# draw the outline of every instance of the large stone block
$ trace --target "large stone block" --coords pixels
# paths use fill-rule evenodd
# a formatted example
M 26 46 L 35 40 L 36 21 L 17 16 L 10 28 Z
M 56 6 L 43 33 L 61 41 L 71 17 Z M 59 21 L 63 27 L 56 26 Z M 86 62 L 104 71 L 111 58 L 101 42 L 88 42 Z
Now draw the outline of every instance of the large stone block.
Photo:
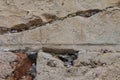
M 62 68 L 65 68 L 60 60 L 56 59 L 57 58 L 51 57 L 53 56 L 47 53 L 41 52 L 38 53 L 37 64 L 37 74 L 36 79 L 39 80 L 64 80 L 63 75 L 64 77 L 64 73 L 62 73 L 66 71 Z M 51 66 L 46 64 L 51 63 L 52 63 L 54 66 L 53 67 L 50 67 Z M 55 66 L 57 66 L 55 67 L 54 67 Z
M 56 57 L 51 55 L 51 53 L 39 52 L 37 62 L 37 74 L 36 79 L 39 80 L 59 80 L 57 79 L 62 80 L 104 80 L 102 79 L 107 80 L 113 80 L 117 79 L 119 80 L 120 78 L 119 74 L 120 72 L 120 64 L 119 59 L 120 55 L 119 53 L 105 52 L 107 53 L 97 52 L 89 52 L 85 50 L 81 50 L 78 54 L 78 58 L 74 61 L 74 65 L 68 68 L 65 67 L 63 62 L 60 61 L 59 58 Z M 55 55 L 57 55 L 56 53 Z
M 113 9 L 113 10 L 108 11 L 104 11 L 92 16 L 93 17 L 88 18 L 84 18 L 79 16 L 69 18 L 65 18 L 67 19 L 61 21 L 57 21 L 53 23 L 46 26 L 41 27 L 42 41 L 43 44 L 119 44 L 120 40 L 119 35 L 120 37 L 120 26 L 119 28 L 120 22 L 120 15 L 119 17 L 120 11 L 118 10 Z
M 83 28 L 85 24 L 86 19 L 79 17 L 75 17 L 73 18 L 68 18 L 62 21 L 56 21 L 55 23 L 51 24 L 50 24 L 46 26 L 41 27 L 42 40 L 42 44 L 74 44 L 74 42 L 76 39 L 80 41 L 80 39 L 82 44 L 85 40 L 85 35 L 83 31 L 81 31 L 85 28 Z

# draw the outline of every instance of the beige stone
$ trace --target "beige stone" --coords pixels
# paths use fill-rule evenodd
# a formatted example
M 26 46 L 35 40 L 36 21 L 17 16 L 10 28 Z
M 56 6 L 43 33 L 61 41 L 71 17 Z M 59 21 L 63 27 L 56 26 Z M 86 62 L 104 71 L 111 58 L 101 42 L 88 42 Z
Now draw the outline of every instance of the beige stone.
M 34 48 L 35 49 L 39 49 L 43 47 L 43 46 L 47 46 L 57 48 L 70 48 L 75 49 L 80 51 L 78 54 L 78 58 L 74 62 L 74 66 L 70 67 L 71 68 L 66 68 L 61 60 L 56 57 L 51 55 L 50 53 L 46 53 L 41 51 L 38 54 L 37 62 L 37 66 L 36 70 L 37 70 L 36 80 L 120 80 L 120 24 L 120 0 L 0 0 L 0 27 L 2 27 L 0 31 L 3 30 L 0 35 L 0 55 L 1 53 L 0 60 L 0 80 L 5 80 L 6 76 L 11 75 L 11 74 L 13 70 L 10 65 L 10 62 L 15 61 L 16 57 L 13 53 L 9 52 L 4 52 L 6 49 L 6 51 L 16 49 L 22 49 L 26 47 Z M 103 11 L 93 15 L 91 17 L 87 17 L 75 15 L 74 14 L 79 11 L 91 10 L 94 9 L 103 10 Z M 14 33 L 10 33 L 10 32 L 5 30 L 9 30 L 9 28 L 16 26 L 23 28 L 20 30 L 24 30 L 24 31 Z M 51 20 L 53 19 L 47 19 L 41 14 L 50 14 L 54 16 L 54 17 L 57 16 L 56 20 L 52 20 L 54 21 L 50 23 L 46 22 Z M 111 50 L 106 53 L 101 52 L 101 48 L 102 49 Z M 26 29 L 26 26 L 31 28 L 34 27 L 36 28 L 28 30 L 27 31 L 28 27 L 26 30 L 22 29 L 25 27 Z M 47 23 L 45 24 L 41 23 L 42 21 Z M 6 29 L 2 28 L 6 26 Z M 69 16 L 67 16 L 71 14 L 73 15 Z M 30 25 L 35 25 L 36 26 L 32 26 Z M 24 25 L 25 26 L 20 26 L 20 25 Z M 4 31 L 6 32 L 8 33 L 4 33 Z
M 78 16 L 64 19 L 65 20 L 59 20 L 55 21 L 51 24 L 47 24 L 41 27 L 39 27 L 35 29 L 25 31 L 17 33 L 7 33 L 3 35 L 0 35 L 1 37 L 0 39 L 1 45 L 4 44 L 42 44 L 40 43 L 45 44 L 119 44 L 120 40 L 119 35 L 120 37 L 120 31 L 119 33 L 120 27 L 119 29 L 120 21 L 119 23 L 120 15 L 119 17 L 120 11 L 115 9 L 111 9 L 110 11 L 104 11 L 92 16 L 93 17 L 87 18 L 86 18 Z
M 33 45 L 31 44 L 41 44 L 41 39 L 40 35 L 41 37 L 40 30 L 39 29 L 35 29 L 33 30 L 29 30 L 24 32 L 12 33 L 7 33 L 3 35 L 0 35 L 0 44 L 3 45 L 11 45 L 9 44 L 13 45 L 17 45 L 20 46 L 24 44 L 28 45 L 27 44 Z
M 40 80 L 59 80 L 57 79 L 62 80 L 113 80 L 117 79 L 119 80 L 120 78 L 119 74 L 120 72 L 120 66 L 119 68 L 120 64 L 119 62 L 120 58 L 119 60 L 120 54 L 118 53 L 114 53 L 110 52 L 106 53 L 94 52 L 90 52 L 83 50 L 81 50 L 78 54 L 78 59 L 74 61 L 74 66 L 73 66 L 69 68 L 64 67 L 64 63 L 62 62 L 57 58 L 51 55 L 51 53 L 49 53 L 39 52 L 37 62 L 37 74 L 36 79 L 38 80 L 42 79 Z M 54 67 L 48 66 L 47 63 L 52 60 L 52 62 L 53 60 L 55 64 L 56 62 L 56 66 Z
M 14 34 L 9 33 L 8 34 L 0 35 L 0 42 L 1 46 L 4 45 L 13 45 L 11 44 L 15 45 L 14 44 L 20 45 L 22 41 L 21 38 L 22 40 L 22 34 L 20 33 L 12 33 Z
M 21 44 L 35 44 L 40 45 L 41 43 L 41 37 L 40 28 L 37 28 L 33 30 L 27 30 L 29 31 L 22 32 L 22 40 Z
M 115 9 L 108 11 L 104 11 L 92 16 L 93 17 L 87 18 L 85 18 L 78 16 L 70 18 L 68 18 L 62 21 L 57 21 L 52 24 L 50 24 L 46 26 L 41 27 L 42 41 L 43 44 L 119 44 L 120 38 L 119 40 L 120 31 L 119 33 L 120 27 L 119 29 L 120 21 L 119 23 L 120 18 L 119 13 L 120 15 L 120 11 Z
M 61 80 L 63 80 L 65 79 L 61 76 L 63 76 L 65 71 L 64 72 L 64 67 L 61 61 L 51 56 L 49 53 L 39 52 L 38 54 L 37 65 L 38 63 L 37 68 L 37 74 L 36 79 L 39 80 L 59 80 L 57 79 Z M 48 66 L 47 63 L 50 61 L 54 64 L 57 66 L 54 67 Z M 54 60 L 54 63 L 53 62 Z
M 1 0 L 0 3 L 1 3 L 0 6 L 0 26 L 8 27 L 12 27 L 12 26 L 17 24 L 29 22 L 28 21 L 34 17 L 32 16 L 39 16 L 40 18 L 41 14 L 46 13 L 54 14 L 60 17 L 62 17 L 66 15 L 80 10 L 97 9 L 105 9 L 107 7 L 112 6 L 119 2 L 119 0 L 99 0 L 101 1 L 95 0 L 83 0 L 85 1 L 81 0 Z
M 74 40 L 78 40 L 80 41 L 81 39 L 81 43 L 85 42 L 84 39 L 85 41 L 85 36 L 83 31 L 82 30 L 85 24 L 86 20 L 86 19 L 79 17 L 74 17 L 72 18 L 68 18 L 62 21 L 56 21 L 55 23 L 51 24 L 49 24 L 46 26 L 41 27 L 42 41 L 43 44 L 74 44 Z

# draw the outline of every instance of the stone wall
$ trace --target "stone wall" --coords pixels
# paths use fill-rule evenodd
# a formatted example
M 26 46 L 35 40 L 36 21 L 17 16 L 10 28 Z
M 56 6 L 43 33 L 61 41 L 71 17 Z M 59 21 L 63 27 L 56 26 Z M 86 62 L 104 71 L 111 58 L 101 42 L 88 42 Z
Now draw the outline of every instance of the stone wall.
M 69 48 L 79 50 L 88 50 L 88 54 L 85 56 L 89 55 L 90 51 L 94 52 L 98 52 L 102 49 L 108 49 L 114 53 L 118 54 L 120 51 L 120 0 L 0 0 L 0 48 L 1 50 L 6 49 L 19 49 L 27 47 L 38 49 L 41 49 L 42 47 L 63 48 Z M 93 79 L 93 75 L 91 79 L 87 78 L 91 76 L 87 75 L 86 76 L 86 77 L 82 79 L 82 78 L 79 80 L 93 80 Z M 65 77 L 64 79 L 58 79 L 61 80 L 77 80 L 79 79 L 73 77 L 70 79 Z M 94 79 L 95 80 L 110 80 L 109 76 L 105 79 L 102 79 L 103 77 L 99 79 Z M 44 54 L 42 56 L 46 57 L 44 52 L 40 52 Z M 50 80 L 57 80 L 56 78 L 52 79 L 52 76 Z M 56 72 L 60 77 L 61 74 Z M 46 80 L 48 78 L 44 79 L 45 75 L 42 80 Z M 39 63 L 39 57 L 38 59 L 38 65 Z M 113 80 L 118 80 L 114 78 L 115 79 L 110 79 Z M 42 63 L 43 65 L 44 67 L 44 63 Z M 38 76 L 38 78 L 40 77 L 42 76 Z M 84 59 L 87 60 L 87 58 Z M 108 61 L 112 58 L 109 59 Z M 60 69 L 61 71 L 61 66 Z M 65 70 L 64 68 L 63 71 Z M 93 71 L 94 73 L 94 68 Z M 42 79 L 37 79 L 40 80 Z
M 99 1 L 95 0 L 84 1 L 80 0 L 71 0 L 73 1 L 67 0 L 58 0 L 60 1 L 52 0 L 33 0 L 35 1 L 29 0 L 22 1 L 16 0 L 1 0 L 1 5 L 0 3 L 1 9 L 0 16 L 0 33 L 1 33 L 0 37 L 0 42 L 1 46 L 8 45 L 24 45 L 28 44 L 32 45 L 37 44 L 37 45 L 46 44 L 74 44 L 72 45 L 79 44 L 104 44 L 108 44 L 115 45 L 120 43 L 120 37 L 119 39 L 120 34 L 119 30 L 120 30 L 119 26 L 120 24 L 120 18 L 119 14 L 120 14 L 119 8 L 120 4 L 119 5 L 119 0 L 103 0 Z

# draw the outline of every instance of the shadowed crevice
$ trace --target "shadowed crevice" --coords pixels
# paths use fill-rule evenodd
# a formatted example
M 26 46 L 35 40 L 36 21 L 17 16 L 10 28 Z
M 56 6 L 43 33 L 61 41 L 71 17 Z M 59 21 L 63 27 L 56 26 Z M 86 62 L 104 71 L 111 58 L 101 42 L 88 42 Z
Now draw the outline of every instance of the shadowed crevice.
M 16 33 L 25 31 L 35 29 L 35 28 L 43 26 L 49 23 L 51 24 L 52 23 L 56 21 L 60 21 L 66 19 L 67 18 L 76 17 L 74 16 L 79 16 L 83 17 L 88 18 L 100 12 L 102 12 L 102 10 L 96 9 L 89 9 L 91 10 L 79 11 L 75 12 L 67 15 L 63 17 L 58 17 L 55 15 L 47 13 L 42 14 L 42 16 L 44 16 L 47 21 L 45 22 L 39 17 L 29 21 L 27 23 L 23 23 L 15 25 L 10 28 L 0 27 L 0 33 L 1 35 L 7 33 Z
M 63 17 L 59 17 L 53 14 L 45 13 L 41 15 L 46 19 L 46 21 L 42 20 L 42 18 L 38 16 L 36 16 L 36 18 L 27 22 L 28 23 L 23 23 L 15 25 L 10 28 L 6 28 L 1 26 L 0 29 L 0 34 L 2 35 L 8 33 L 17 33 L 29 30 L 32 30 L 39 27 L 45 26 L 47 24 L 52 24 L 54 22 L 58 21 L 62 21 L 68 18 L 77 17 L 75 16 L 80 16 L 86 18 L 88 18 L 92 16 L 101 12 L 106 11 L 110 8 L 113 8 L 117 6 L 118 8 L 120 4 L 120 2 L 118 3 L 114 6 L 109 6 L 103 9 L 95 9 L 83 10 L 74 12 L 67 15 Z
M 18 80 L 22 79 L 27 80 L 34 80 L 34 79 L 36 75 L 36 62 L 38 50 L 34 50 L 30 48 L 25 48 L 25 49 L 11 50 L 9 50 L 9 51 L 14 53 L 17 57 L 16 64 L 15 68 L 13 72 L 10 76 L 8 76 L 6 80 Z
M 78 57 L 78 53 L 79 51 L 72 49 L 66 49 L 54 48 L 44 47 L 42 48 L 43 52 L 44 52 L 48 53 L 55 57 L 56 57 L 61 60 L 64 64 L 65 67 L 70 68 L 68 67 L 74 66 L 74 59 L 75 61 Z M 51 65 L 53 66 L 55 65 L 51 64 L 50 63 L 49 61 L 47 65 Z

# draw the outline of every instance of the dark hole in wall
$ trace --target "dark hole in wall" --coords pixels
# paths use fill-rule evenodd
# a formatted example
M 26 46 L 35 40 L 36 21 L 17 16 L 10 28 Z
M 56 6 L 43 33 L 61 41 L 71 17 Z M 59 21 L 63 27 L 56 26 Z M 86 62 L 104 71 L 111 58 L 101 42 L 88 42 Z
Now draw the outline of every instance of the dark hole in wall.
M 85 17 L 91 17 L 91 16 L 96 14 L 100 12 L 102 12 L 102 10 L 98 9 L 92 9 L 90 10 L 80 11 L 76 12 L 76 16 L 77 15 Z
M 10 28 L 10 32 L 13 33 L 20 32 L 26 30 L 30 29 L 29 28 L 26 24 L 17 24 L 19 25 L 15 25 L 15 26 Z
M 100 52 L 103 53 L 112 53 L 114 51 L 106 49 L 101 49 Z
M 78 51 L 73 49 L 62 49 L 52 48 L 44 47 L 42 48 L 43 52 L 49 53 L 54 56 L 55 56 L 59 59 L 64 62 L 64 66 L 67 67 L 75 66 L 74 65 L 74 59 L 75 61 L 78 57 Z

